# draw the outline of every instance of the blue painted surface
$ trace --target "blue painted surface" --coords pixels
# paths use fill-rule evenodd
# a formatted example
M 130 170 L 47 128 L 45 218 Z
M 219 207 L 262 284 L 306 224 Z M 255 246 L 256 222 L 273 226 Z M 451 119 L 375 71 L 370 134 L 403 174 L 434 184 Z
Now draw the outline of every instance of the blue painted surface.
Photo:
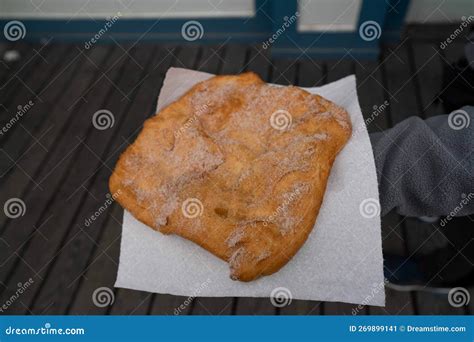
M 192 19 L 199 22 L 203 29 L 202 38 L 192 41 L 196 43 L 212 43 L 241 42 L 252 43 L 259 42 L 266 38 L 271 30 L 271 23 L 266 13 L 271 13 L 272 1 L 256 0 L 255 4 L 256 12 L 255 17 L 243 18 L 192 18 L 170 19 L 130 19 L 120 18 L 112 24 L 100 38 L 100 43 L 112 42 L 113 40 L 134 42 L 139 41 L 145 41 L 180 43 L 191 43 L 183 38 L 181 31 L 184 24 Z M 35 41 L 52 38 L 56 41 L 75 42 L 88 41 L 100 31 L 104 29 L 108 20 L 104 19 L 69 20 L 65 19 L 20 19 L 26 28 L 25 41 Z M 0 20 L 1 29 L 11 20 Z M 5 39 L 4 35 L 0 35 L 0 39 Z
M 401 38 L 402 29 L 404 25 L 406 15 L 410 1 L 408 0 L 389 0 L 387 14 L 386 12 L 385 24 L 383 28 L 382 40 L 384 43 L 393 44 L 399 42 Z
M 55 41 L 87 43 L 96 36 L 96 43 L 127 42 L 162 42 L 180 44 L 208 44 L 243 43 L 260 45 L 263 49 L 270 48 L 274 57 L 295 58 L 319 57 L 328 59 L 352 58 L 374 59 L 378 57 L 381 41 L 394 41 L 399 35 L 409 0 L 363 0 L 359 17 L 358 28 L 367 21 L 374 22 L 385 32 L 377 32 L 378 39 L 363 40 L 358 30 L 351 32 L 297 32 L 297 21 L 285 27 L 285 18 L 292 18 L 297 12 L 297 0 L 255 0 L 256 13 L 254 17 L 246 18 L 215 18 L 159 19 L 128 19 L 120 18 L 109 27 L 104 34 L 99 34 L 107 25 L 108 20 L 39 20 L 33 19 L 21 20 L 26 28 L 25 41 L 38 41 L 51 38 Z M 184 24 L 190 20 L 197 20 L 202 27 L 202 37 L 191 41 L 184 39 L 181 31 Z M 284 27 L 284 33 L 280 35 L 270 44 L 269 40 Z M 10 20 L 0 20 L 1 29 Z
M 182 26 L 190 19 L 157 20 L 145 19 L 119 19 L 101 38 L 101 42 L 106 42 L 114 39 L 120 41 L 161 41 L 179 43 L 187 42 L 182 36 L 181 32 Z M 41 39 L 53 37 L 55 41 L 87 41 L 106 26 L 106 20 L 75 20 L 71 21 L 61 20 L 32 20 L 21 20 L 27 31 L 25 41 L 37 41 Z M 198 43 L 211 43 L 232 41 L 257 42 L 263 40 L 270 33 L 270 28 L 266 26 L 264 21 L 259 22 L 253 19 L 204 19 L 198 20 L 203 28 L 203 35 L 201 39 L 194 41 Z M 1 20 L 0 24 L 2 27 L 9 21 Z
M 297 32 L 297 24 L 293 24 L 286 30 L 285 35 L 280 36 L 275 42 L 272 47 L 272 52 L 278 56 L 287 57 L 313 57 L 340 58 L 345 55 L 350 58 L 349 54 L 355 57 L 370 59 L 378 58 L 379 50 L 379 39 L 368 41 L 362 39 L 358 30 L 351 32 Z M 375 0 L 364 0 L 362 3 L 357 28 L 364 22 L 372 21 L 376 22 L 381 28 L 383 27 L 388 5 L 385 1 Z M 275 32 L 284 25 L 285 17 L 289 18 L 297 12 L 297 1 L 290 1 L 276 0 L 280 5 L 275 7 L 273 32 Z

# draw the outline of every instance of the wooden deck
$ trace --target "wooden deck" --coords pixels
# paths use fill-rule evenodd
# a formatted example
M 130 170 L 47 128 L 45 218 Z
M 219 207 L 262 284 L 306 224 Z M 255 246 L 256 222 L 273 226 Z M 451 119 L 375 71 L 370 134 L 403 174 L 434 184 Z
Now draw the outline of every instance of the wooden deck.
M 307 86 L 321 85 L 353 73 L 357 76 L 359 97 L 363 113 L 368 118 L 376 105 L 380 106 L 386 99 L 391 104 L 368 127 L 370 132 L 385 129 L 412 115 L 430 116 L 443 113 L 442 105 L 434 99 L 441 88 L 441 65 L 446 61 L 454 61 L 462 55 L 464 39 L 460 38 L 443 50 L 438 49 L 439 40 L 428 35 L 415 34 L 394 47 L 385 47 L 379 60 L 374 62 L 358 61 L 350 57 L 337 61 L 303 60 L 272 60 L 266 53 L 253 46 L 194 46 L 188 45 L 172 46 L 141 44 L 134 45 L 97 45 L 87 51 L 80 45 L 56 44 L 52 42 L 45 45 L 0 44 L 0 51 L 15 49 L 21 53 L 19 62 L 0 62 L 0 126 L 4 127 L 11 119 L 19 105 L 24 106 L 31 100 L 35 104 L 0 137 L 0 204 L 11 198 L 21 198 L 26 205 L 26 213 L 13 220 L 0 213 L 0 303 L 11 302 L 2 314 L 171 314 L 187 298 L 114 288 L 119 252 L 122 210 L 116 203 L 88 227 L 84 227 L 84 220 L 104 203 L 108 190 L 107 181 L 118 156 L 135 137 L 145 119 L 151 115 L 166 71 L 171 66 L 189 68 L 219 74 L 236 73 L 251 69 L 269 82 Z M 354 306 L 340 303 L 296 301 L 284 308 L 275 308 L 268 299 L 238 298 L 196 298 L 180 314 L 309 314 L 313 315 L 350 314 Z M 473 299 L 470 307 L 455 308 L 448 304 L 447 296 L 421 292 L 399 292 L 387 288 L 387 304 L 386 308 L 366 307 L 359 314 L 467 314 L 474 312 Z M 437 231 L 414 221 L 393 214 L 383 218 L 383 251 L 410 257 L 432 244 Z M 93 290 L 104 286 L 113 289 L 115 297 L 113 305 L 98 308 L 91 300 Z M 115 123 L 110 129 L 98 130 L 91 123 L 92 115 L 101 108 L 113 112 Z M 15 300 L 8 301 L 21 285 L 31 278 L 35 282 Z

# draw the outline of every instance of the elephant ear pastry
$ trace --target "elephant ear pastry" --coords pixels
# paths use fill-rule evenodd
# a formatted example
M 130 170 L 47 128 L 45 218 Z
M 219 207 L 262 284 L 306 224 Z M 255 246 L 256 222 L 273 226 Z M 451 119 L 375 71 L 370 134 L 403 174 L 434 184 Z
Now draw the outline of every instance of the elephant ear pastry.
M 180 98 L 146 121 L 136 141 L 121 155 L 109 182 L 111 192 L 119 194 L 117 201 L 136 218 L 156 231 L 166 234 L 175 234 L 194 242 L 229 264 L 231 279 L 249 281 L 276 272 L 292 258 L 304 243 L 314 226 L 323 198 L 330 171 L 336 156 L 351 136 L 351 122 L 345 110 L 320 96 L 311 94 L 297 87 L 279 87 L 266 84 L 255 73 L 245 73 L 238 75 L 216 76 L 197 84 Z

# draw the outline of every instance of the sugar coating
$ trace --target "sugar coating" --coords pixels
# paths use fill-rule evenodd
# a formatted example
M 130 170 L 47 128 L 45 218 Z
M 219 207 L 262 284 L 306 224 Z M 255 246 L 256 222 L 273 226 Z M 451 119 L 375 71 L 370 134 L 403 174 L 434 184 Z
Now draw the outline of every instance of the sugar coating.
M 325 186 L 329 169 L 335 156 L 344 142 L 340 133 L 350 136 L 350 122 L 346 111 L 317 95 L 313 95 L 294 87 L 274 87 L 265 84 L 255 76 L 247 74 L 237 77 L 216 77 L 198 84 L 177 101 L 165 108 L 153 118 L 148 120 L 136 141 L 126 152 L 119 162 L 120 173 L 120 187 L 126 189 L 136 207 L 136 212 L 145 223 L 165 233 L 175 233 L 196 242 L 228 262 L 233 276 L 246 265 L 264 265 L 278 252 L 272 240 L 278 240 L 280 244 L 311 228 L 309 224 L 301 225 L 301 213 L 307 202 L 315 204 L 309 196 L 317 193 L 320 201 L 322 193 L 315 191 L 315 187 Z M 183 204 L 190 199 L 197 203 L 191 215 L 183 209 Z

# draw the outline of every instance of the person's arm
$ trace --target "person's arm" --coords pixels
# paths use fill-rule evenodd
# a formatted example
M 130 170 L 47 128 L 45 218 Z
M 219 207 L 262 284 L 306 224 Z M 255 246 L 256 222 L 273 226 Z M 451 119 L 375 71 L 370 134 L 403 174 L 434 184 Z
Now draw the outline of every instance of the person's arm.
M 456 216 L 470 215 L 474 213 L 474 107 L 468 106 L 447 115 L 442 115 L 423 120 L 417 117 L 408 118 L 389 130 L 370 134 L 377 170 L 382 216 L 395 208 L 401 215 L 412 216 L 439 216 L 443 215 Z

